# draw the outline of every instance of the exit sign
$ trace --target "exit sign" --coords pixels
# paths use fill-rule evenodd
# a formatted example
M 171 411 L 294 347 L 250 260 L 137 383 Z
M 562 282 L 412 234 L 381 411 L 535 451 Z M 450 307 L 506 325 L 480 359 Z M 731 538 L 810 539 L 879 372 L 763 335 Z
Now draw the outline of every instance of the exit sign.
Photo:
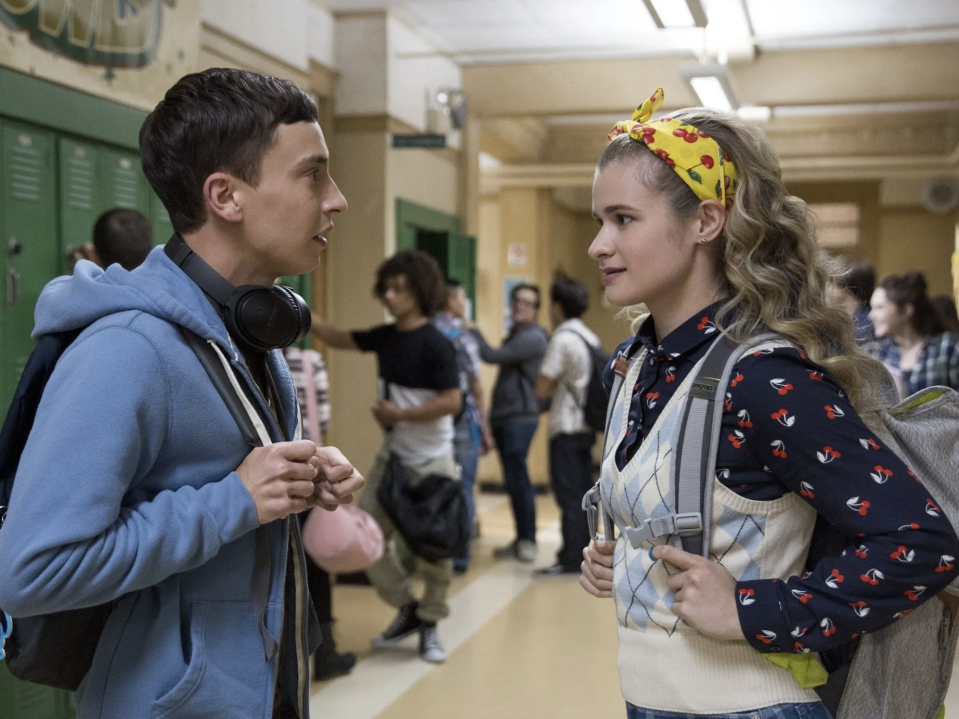
M 446 135 L 433 133 L 425 134 L 392 134 L 392 148 L 398 148 L 442 149 L 446 148 Z

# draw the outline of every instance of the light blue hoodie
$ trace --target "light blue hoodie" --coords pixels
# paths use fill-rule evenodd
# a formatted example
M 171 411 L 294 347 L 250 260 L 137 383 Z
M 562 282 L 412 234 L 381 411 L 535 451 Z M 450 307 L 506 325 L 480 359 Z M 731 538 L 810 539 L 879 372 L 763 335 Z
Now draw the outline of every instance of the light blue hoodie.
M 294 520 L 271 522 L 260 531 L 254 500 L 235 471 L 250 451 L 234 420 L 176 325 L 216 341 L 249 387 L 254 387 L 243 359 L 231 345 L 225 326 L 201 290 L 157 247 L 138 270 L 128 272 L 114 264 L 105 273 L 90 262 L 78 262 L 74 275 L 51 281 L 37 303 L 34 336 L 87 326 L 63 355 L 47 385 L 17 473 L 6 522 L 0 534 L 0 605 L 15 618 L 116 601 L 115 607 L 100 640 L 91 669 L 76 694 L 78 719 L 175 719 L 271 718 L 279 668 L 278 651 L 269 656 L 253 610 L 253 578 L 257 535 L 268 540 L 271 592 L 262 624 L 277 643 L 283 628 L 285 586 L 297 587 L 294 640 L 282 678 L 297 694 L 303 718 L 308 714 L 309 618 L 302 551 Z M 292 433 L 297 415 L 295 392 L 280 351 L 267 356 Z M 293 542 L 294 579 L 287 580 L 288 547 Z M 269 426 L 274 442 L 282 438 L 271 417 Z M 270 416 L 262 397 L 254 390 L 266 418 Z

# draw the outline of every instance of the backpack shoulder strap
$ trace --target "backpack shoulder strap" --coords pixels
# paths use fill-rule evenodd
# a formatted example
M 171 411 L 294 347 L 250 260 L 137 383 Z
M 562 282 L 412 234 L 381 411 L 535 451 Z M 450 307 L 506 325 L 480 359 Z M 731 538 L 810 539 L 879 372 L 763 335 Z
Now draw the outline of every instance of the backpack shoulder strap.
M 715 473 L 725 395 L 733 369 L 743 355 L 752 348 L 780 338 L 777 334 L 765 333 L 738 344 L 724 334 L 717 339 L 707 354 L 690 389 L 684 410 L 677 449 L 677 460 L 674 465 L 674 485 L 676 492 L 676 525 L 684 551 L 708 557 L 710 521 L 712 506 L 711 479 Z

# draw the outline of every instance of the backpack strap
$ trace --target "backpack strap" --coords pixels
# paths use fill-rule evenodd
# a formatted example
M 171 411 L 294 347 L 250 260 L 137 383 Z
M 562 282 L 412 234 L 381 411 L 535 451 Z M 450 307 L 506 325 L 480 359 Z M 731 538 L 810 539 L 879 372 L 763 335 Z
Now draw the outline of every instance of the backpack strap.
M 765 333 L 738 344 L 724 334 L 717 339 L 707 354 L 690 389 L 684 412 L 677 449 L 677 460 L 674 465 L 674 482 L 676 501 L 676 524 L 684 550 L 691 553 L 708 556 L 710 520 L 712 506 L 711 479 L 715 473 L 725 395 L 733 369 L 744 353 L 753 347 L 778 339 L 778 335 Z
M 251 447 L 267 446 L 272 443 L 266 426 L 241 387 L 227 359 L 215 342 L 205 340 L 185 327 L 179 326 L 180 331 L 187 344 L 197 357 L 239 428 L 244 438 Z M 266 661 L 269 662 L 278 650 L 279 646 L 266 627 L 266 616 L 268 607 L 272 572 L 268 538 L 262 525 L 255 531 L 255 551 L 252 587 L 252 601 Z

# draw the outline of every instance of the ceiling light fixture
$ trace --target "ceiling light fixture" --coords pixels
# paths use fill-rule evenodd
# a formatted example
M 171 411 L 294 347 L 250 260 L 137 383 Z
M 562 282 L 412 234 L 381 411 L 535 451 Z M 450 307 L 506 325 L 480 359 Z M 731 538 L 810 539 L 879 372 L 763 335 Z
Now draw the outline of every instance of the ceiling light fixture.
M 711 64 L 683 63 L 679 69 L 682 77 L 688 84 L 702 106 L 727 111 L 733 111 L 738 109 L 740 105 L 732 78 L 727 66 L 715 63 Z
M 696 27 L 705 28 L 709 21 L 702 4 L 702 0 L 642 0 L 657 27 L 661 29 L 674 28 L 691 28 Z

